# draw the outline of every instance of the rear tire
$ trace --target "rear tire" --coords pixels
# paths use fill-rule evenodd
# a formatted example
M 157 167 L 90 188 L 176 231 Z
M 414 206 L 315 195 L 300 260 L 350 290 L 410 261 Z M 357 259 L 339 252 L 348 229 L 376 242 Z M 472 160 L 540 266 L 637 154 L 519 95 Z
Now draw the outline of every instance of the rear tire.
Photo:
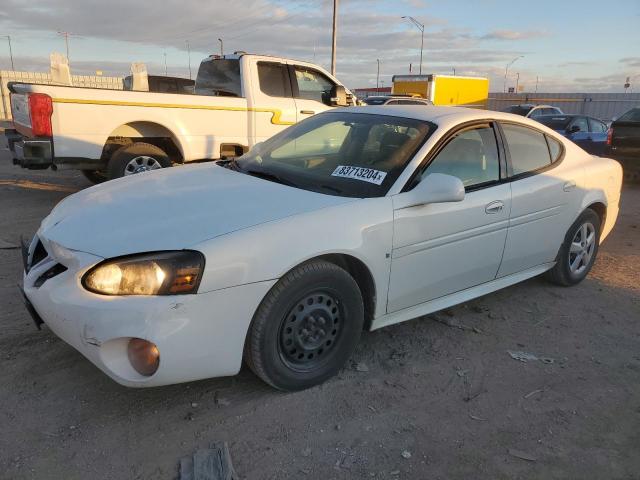
M 556 265 L 546 273 L 547 279 L 554 283 L 564 286 L 570 286 L 578 284 L 587 276 L 593 265 L 597 256 L 600 238 L 601 222 L 600 218 L 596 212 L 587 208 L 570 227 L 556 259 Z
M 364 311 L 362 295 L 355 280 L 346 271 L 332 263 L 320 260 L 315 260 L 297 267 L 281 278 L 265 297 L 255 314 L 247 335 L 245 346 L 245 360 L 254 373 L 271 386 L 284 391 L 302 390 L 321 383 L 333 376 L 343 367 L 357 345 L 364 323 Z
M 107 175 L 105 171 L 99 170 L 81 170 L 81 172 L 85 177 L 86 179 L 95 184 L 98 184 L 107 181 Z
M 111 157 L 108 164 L 108 179 L 113 179 L 157 169 L 171 167 L 171 160 L 165 151 L 155 145 L 139 142 L 124 146 L 115 151 Z

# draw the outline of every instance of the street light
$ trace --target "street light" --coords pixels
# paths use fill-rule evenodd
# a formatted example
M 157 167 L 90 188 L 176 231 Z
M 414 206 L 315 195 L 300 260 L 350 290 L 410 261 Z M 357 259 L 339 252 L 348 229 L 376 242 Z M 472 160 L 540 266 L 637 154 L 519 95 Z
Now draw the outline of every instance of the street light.
M 408 20 L 414 24 L 421 32 L 421 41 L 420 58 L 420 62 L 419 73 L 421 76 L 422 72 L 423 49 L 424 43 L 424 32 L 425 26 L 414 18 L 415 17 L 409 16 L 403 16 L 402 18 Z
M 224 56 L 223 49 L 223 40 L 220 38 L 218 38 L 218 40 L 220 43 L 220 52 L 221 56 Z
M 506 65 L 504 78 L 503 87 L 503 93 L 506 93 L 506 88 L 507 76 L 509 67 L 513 65 L 517 60 L 524 57 L 524 55 L 520 55 L 515 58 L 510 62 Z
M 376 86 L 376 90 L 380 89 L 379 88 L 379 83 L 380 65 L 380 61 L 381 60 L 377 59 L 377 69 Z

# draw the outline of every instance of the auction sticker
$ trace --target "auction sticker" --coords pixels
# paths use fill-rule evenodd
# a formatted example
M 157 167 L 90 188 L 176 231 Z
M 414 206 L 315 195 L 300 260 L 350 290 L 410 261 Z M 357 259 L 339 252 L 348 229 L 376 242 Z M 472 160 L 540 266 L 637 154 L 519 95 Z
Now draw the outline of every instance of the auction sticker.
M 378 185 L 382 183 L 386 176 L 386 172 L 368 168 L 349 166 L 338 166 L 332 174 L 332 176 L 359 180 Z

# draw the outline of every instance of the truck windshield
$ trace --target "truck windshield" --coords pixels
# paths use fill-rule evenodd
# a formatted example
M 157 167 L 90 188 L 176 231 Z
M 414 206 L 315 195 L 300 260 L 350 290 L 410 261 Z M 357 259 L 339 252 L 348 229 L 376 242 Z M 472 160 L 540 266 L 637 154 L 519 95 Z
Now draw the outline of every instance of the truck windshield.
M 364 198 L 384 196 L 416 153 L 436 128 L 434 124 L 420 120 L 382 115 L 344 112 L 330 112 L 314 116 L 283 131 L 262 144 L 257 145 L 248 153 L 238 159 L 234 164 L 243 172 L 299 188 L 332 195 Z
M 195 94 L 197 95 L 242 97 L 240 74 L 240 63 L 238 59 L 208 59 L 201 62 L 198 72 L 195 85 Z

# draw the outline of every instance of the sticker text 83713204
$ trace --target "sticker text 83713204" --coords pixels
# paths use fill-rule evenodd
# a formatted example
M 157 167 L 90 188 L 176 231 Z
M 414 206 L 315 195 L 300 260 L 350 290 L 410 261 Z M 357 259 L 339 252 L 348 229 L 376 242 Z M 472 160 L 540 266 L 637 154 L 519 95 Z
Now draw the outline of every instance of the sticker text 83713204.
M 379 185 L 383 182 L 386 176 L 386 172 L 381 171 L 369 168 L 349 166 L 340 166 L 337 167 L 332 174 L 332 176 L 359 180 Z

